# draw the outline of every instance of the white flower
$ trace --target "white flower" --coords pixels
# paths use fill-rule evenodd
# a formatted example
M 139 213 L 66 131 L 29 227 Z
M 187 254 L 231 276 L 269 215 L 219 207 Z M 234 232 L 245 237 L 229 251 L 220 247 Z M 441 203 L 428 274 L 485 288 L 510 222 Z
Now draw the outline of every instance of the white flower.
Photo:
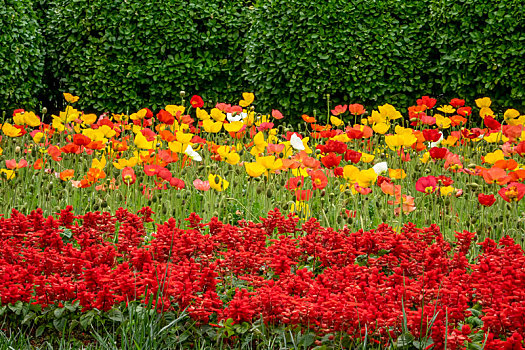
M 377 175 L 379 175 L 383 173 L 388 171 L 388 167 L 387 162 L 382 162 L 375 164 L 373 167 L 373 169 Z
M 305 147 L 302 141 L 297 135 L 295 132 L 291 137 L 290 140 L 290 144 L 294 149 L 299 150 L 305 150 Z
M 247 113 L 241 112 L 243 113 L 237 113 L 233 114 L 231 113 L 227 113 L 227 119 L 229 122 L 242 121 L 247 117 Z
M 185 151 L 186 156 L 187 155 L 193 160 L 198 162 L 202 161 L 202 157 L 195 151 L 193 149 L 190 144 L 188 146 Z

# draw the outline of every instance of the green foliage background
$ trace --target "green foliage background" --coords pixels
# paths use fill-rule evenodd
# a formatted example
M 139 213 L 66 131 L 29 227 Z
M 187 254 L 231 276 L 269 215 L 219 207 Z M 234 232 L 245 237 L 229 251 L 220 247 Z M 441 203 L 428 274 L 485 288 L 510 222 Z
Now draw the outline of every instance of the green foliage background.
M 44 40 L 38 21 L 37 15 L 32 9 L 33 0 L 0 0 L 0 111 L 22 107 L 35 108 L 39 102 L 38 96 L 43 90 L 42 79 L 44 71 L 44 59 L 45 55 Z
M 326 112 L 326 94 L 330 94 L 331 103 L 361 103 L 372 107 L 387 102 L 406 107 L 422 95 L 446 98 L 457 97 L 471 99 L 489 95 L 499 108 L 510 107 L 519 108 L 525 106 L 525 0 L 421 0 L 408 2 L 399 0 L 311 0 L 260 0 L 254 4 L 241 0 L 192 0 L 188 2 L 169 0 L 138 1 L 98 0 L 0 0 L 0 78 L 0 111 L 17 107 L 38 108 L 40 101 L 51 109 L 63 108 L 61 92 L 69 92 L 81 96 L 78 107 L 91 112 L 133 112 L 145 106 L 155 110 L 169 103 L 180 102 L 179 91 L 200 95 L 211 105 L 220 102 L 236 103 L 244 90 L 256 93 L 256 109 L 266 113 L 272 108 L 280 109 L 287 117 L 299 118 L 302 113 Z

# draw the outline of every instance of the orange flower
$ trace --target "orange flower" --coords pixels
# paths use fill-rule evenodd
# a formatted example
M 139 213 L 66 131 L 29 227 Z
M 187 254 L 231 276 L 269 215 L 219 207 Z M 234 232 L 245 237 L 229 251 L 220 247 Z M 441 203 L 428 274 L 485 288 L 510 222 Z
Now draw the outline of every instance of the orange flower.
M 106 175 L 104 171 L 100 169 L 96 168 L 90 168 L 87 173 L 83 178 L 81 181 L 80 186 L 82 188 L 86 188 L 91 186 L 96 183 L 100 179 L 102 179 L 106 177 Z
M 302 117 L 303 120 L 308 123 L 315 123 L 316 121 L 316 119 L 305 114 L 303 114 Z
M 61 180 L 65 181 L 69 181 L 74 175 L 74 170 L 72 169 L 68 169 L 63 171 L 62 171 L 59 176 Z
M 311 172 L 310 175 L 314 191 L 316 189 L 322 189 L 326 187 L 328 183 L 327 177 L 326 176 L 323 171 L 319 169 Z

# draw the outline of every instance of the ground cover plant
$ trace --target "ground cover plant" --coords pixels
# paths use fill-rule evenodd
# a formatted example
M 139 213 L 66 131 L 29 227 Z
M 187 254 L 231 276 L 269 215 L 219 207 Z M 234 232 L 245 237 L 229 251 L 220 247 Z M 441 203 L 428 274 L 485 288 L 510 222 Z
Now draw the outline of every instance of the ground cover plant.
M 278 109 L 262 115 L 254 107 L 255 95 L 246 92 L 236 104 L 221 103 L 206 109 L 201 97 L 181 92 L 181 102 L 155 111 L 145 108 L 130 114 L 88 114 L 74 108 L 80 97 L 65 93 L 66 109 L 54 116 L 17 109 L 2 121 L 0 231 L 2 246 L 0 256 L 1 297 L 4 341 L 25 341 L 27 333 L 40 336 L 56 330 L 58 339 L 69 333 L 78 342 L 88 330 L 92 347 L 157 340 L 156 346 L 180 347 L 311 348 L 385 347 L 404 348 L 521 348 L 523 344 L 523 261 L 525 173 L 522 156 L 525 152 L 524 115 L 511 108 L 498 115 L 488 96 L 469 103 L 457 97 L 442 104 L 427 95 L 416 100 L 405 115 L 389 103 L 367 112 L 361 104 L 331 105 L 328 98 L 326 115 L 302 115 L 303 122 L 292 127 Z M 27 329 L 17 338 L 14 325 L 22 323 Z

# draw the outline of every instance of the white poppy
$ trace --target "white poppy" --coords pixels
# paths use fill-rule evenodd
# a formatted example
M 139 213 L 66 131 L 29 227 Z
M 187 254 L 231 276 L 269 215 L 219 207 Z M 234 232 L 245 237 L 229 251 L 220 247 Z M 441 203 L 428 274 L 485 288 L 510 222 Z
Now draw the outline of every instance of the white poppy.
M 193 149 L 190 144 L 188 146 L 185 151 L 186 156 L 187 155 L 193 160 L 198 162 L 202 161 L 202 157 L 195 151 Z
M 247 113 L 241 112 L 243 113 L 237 113 L 233 114 L 231 113 L 227 113 L 227 119 L 229 122 L 242 121 L 247 117 Z
M 297 135 L 295 132 L 291 137 L 290 140 L 290 145 L 296 150 L 305 150 L 305 147 L 302 141 Z
M 383 173 L 388 171 L 388 167 L 387 162 L 382 162 L 375 164 L 373 167 L 373 169 L 377 175 L 381 175 Z

